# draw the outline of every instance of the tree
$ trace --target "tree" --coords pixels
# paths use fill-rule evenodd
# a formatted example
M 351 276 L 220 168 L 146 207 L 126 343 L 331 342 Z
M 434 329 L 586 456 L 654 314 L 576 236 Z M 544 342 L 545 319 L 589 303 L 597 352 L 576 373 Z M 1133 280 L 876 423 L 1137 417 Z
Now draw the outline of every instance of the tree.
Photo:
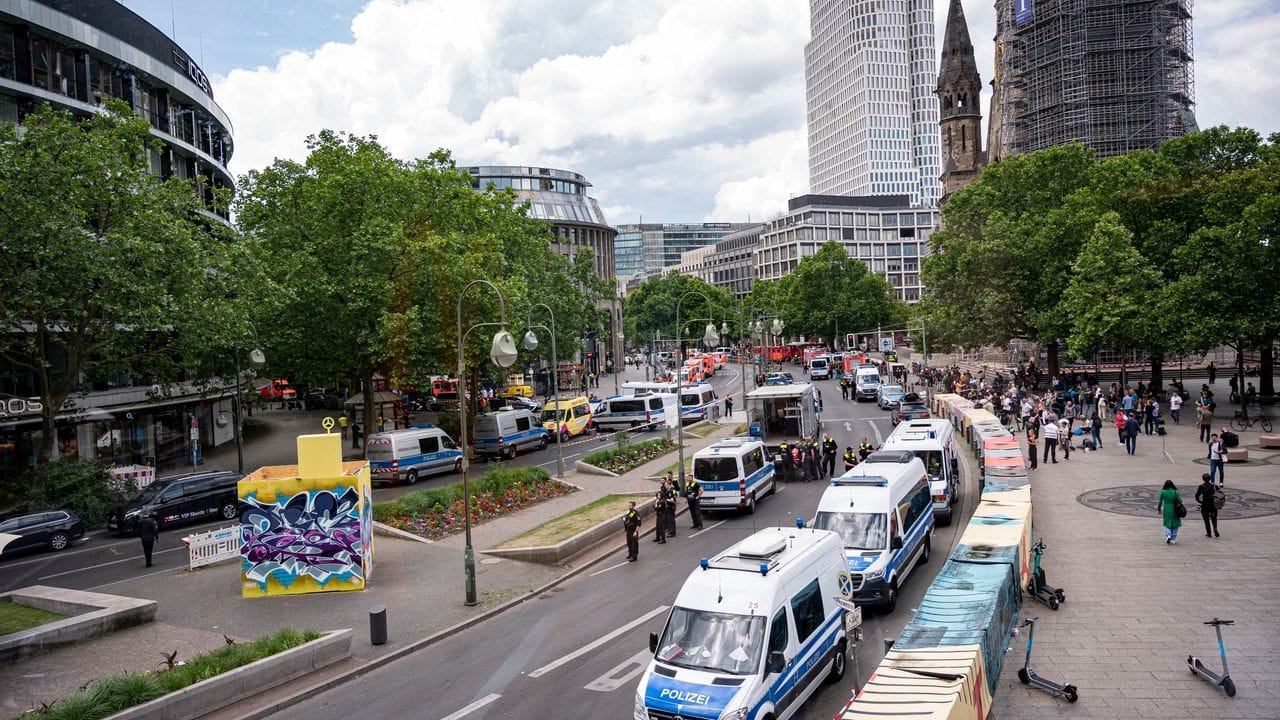
M 879 327 L 892 328 L 906 319 L 906 309 L 884 276 L 870 272 L 863 261 L 850 257 L 841 243 L 830 241 L 820 247 L 814 255 L 803 258 L 794 270 L 780 281 L 783 314 L 788 331 L 808 337 L 834 338 L 845 332 L 868 333 Z
M 196 214 L 203 208 L 191 182 L 178 179 L 160 180 L 149 173 L 147 149 L 154 145 L 147 122 L 121 103 L 111 102 L 104 111 L 82 120 L 44 106 L 18 124 L 0 123 L 0 274 L 7 292 L 0 309 L 0 355 L 15 367 L 32 372 L 42 415 L 39 456 L 53 457 L 56 416 L 85 376 L 122 372 L 158 384 L 173 379 L 183 362 L 174 340 L 193 327 L 192 318 L 207 317 L 206 293 L 231 271 L 232 252 L 225 229 Z M 205 329 L 206 343 L 218 325 Z
M 717 327 L 735 317 L 736 306 L 728 290 L 711 286 L 699 278 L 673 273 L 651 278 L 640 284 L 627 298 L 627 313 L 624 320 L 625 334 L 640 343 L 653 337 L 655 332 L 661 337 L 673 339 L 676 332 L 676 320 L 677 302 L 689 292 L 699 292 L 706 296 L 711 306 L 694 295 L 686 299 L 680 309 L 681 321 L 687 326 L 680 330 L 683 340 L 696 341 L 703 336 L 703 326 L 691 327 L 688 322 L 693 318 L 710 318 Z

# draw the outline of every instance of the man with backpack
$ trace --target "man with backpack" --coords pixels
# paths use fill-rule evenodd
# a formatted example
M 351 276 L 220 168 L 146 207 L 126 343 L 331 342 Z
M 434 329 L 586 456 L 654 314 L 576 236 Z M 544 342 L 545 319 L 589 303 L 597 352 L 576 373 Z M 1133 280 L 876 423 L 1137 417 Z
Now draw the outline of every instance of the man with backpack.
M 1218 526 L 1218 511 L 1225 500 L 1225 494 L 1221 489 L 1214 486 L 1211 474 L 1205 472 L 1202 476 L 1202 483 L 1197 489 L 1195 496 L 1196 501 L 1200 504 L 1200 509 L 1206 532 L 1206 536 L 1213 537 L 1219 537 Z

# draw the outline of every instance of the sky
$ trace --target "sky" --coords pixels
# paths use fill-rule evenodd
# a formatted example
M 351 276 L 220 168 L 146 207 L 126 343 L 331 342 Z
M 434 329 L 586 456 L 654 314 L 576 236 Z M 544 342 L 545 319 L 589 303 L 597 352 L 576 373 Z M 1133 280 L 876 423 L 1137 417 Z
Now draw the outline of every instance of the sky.
M 808 193 L 803 52 L 810 33 L 807 0 L 266 0 L 120 0 L 196 57 L 213 83 L 215 99 L 233 121 L 235 150 L 230 169 L 237 175 L 269 165 L 276 157 L 304 160 L 306 137 L 326 128 L 376 137 L 398 157 L 411 160 L 445 147 L 460 166 L 490 164 L 548 166 L 585 175 L 610 224 L 764 220 L 786 210 L 787 198 Z M 1196 115 L 1200 126 L 1248 126 L 1267 134 L 1280 131 L 1280 76 L 1270 67 L 1280 56 L 1280 0 L 1200 0 L 1194 4 Z M 984 85 L 991 80 L 995 23 L 993 0 L 963 1 Z M 934 0 L 939 48 L 949 1 Z M 984 115 L 989 103 L 989 84 L 983 96 Z

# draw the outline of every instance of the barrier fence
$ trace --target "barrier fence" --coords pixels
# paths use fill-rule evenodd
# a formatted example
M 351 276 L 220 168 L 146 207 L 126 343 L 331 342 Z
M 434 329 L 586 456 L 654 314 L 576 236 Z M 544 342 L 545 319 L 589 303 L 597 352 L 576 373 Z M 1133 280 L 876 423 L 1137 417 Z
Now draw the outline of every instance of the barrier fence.
M 239 524 L 205 532 L 193 534 L 183 538 L 189 549 L 189 565 L 191 569 L 239 557 L 241 549 L 241 536 Z

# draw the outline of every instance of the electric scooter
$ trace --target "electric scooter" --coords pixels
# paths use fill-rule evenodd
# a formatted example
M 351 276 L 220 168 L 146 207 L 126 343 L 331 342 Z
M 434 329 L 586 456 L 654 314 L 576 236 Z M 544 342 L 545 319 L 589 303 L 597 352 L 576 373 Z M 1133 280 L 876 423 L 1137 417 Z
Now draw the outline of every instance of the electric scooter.
M 1222 671 L 1221 676 L 1210 670 L 1195 656 L 1188 656 L 1187 661 L 1190 670 L 1216 686 L 1220 686 L 1228 697 L 1234 697 L 1236 693 L 1236 688 L 1229 675 L 1225 653 L 1225 649 L 1220 628 L 1224 625 L 1233 625 L 1233 621 L 1215 618 L 1203 624 L 1214 626 L 1217 637 L 1222 664 Z
M 1028 588 L 1028 592 L 1037 599 L 1052 609 L 1056 611 L 1061 603 L 1065 601 L 1065 591 L 1047 585 L 1045 578 L 1045 573 L 1041 566 L 1041 557 L 1046 547 L 1042 537 L 1033 545 L 1034 563 Z
M 1024 684 L 1046 691 L 1055 697 L 1062 696 L 1070 703 L 1075 703 L 1078 699 L 1078 690 L 1073 684 L 1059 684 L 1048 680 L 1038 675 L 1029 665 L 1033 647 L 1034 629 L 1036 617 L 1028 617 L 1023 623 L 1023 627 L 1029 626 L 1026 655 L 1023 667 L 1018 670 L 1018 678 Z

